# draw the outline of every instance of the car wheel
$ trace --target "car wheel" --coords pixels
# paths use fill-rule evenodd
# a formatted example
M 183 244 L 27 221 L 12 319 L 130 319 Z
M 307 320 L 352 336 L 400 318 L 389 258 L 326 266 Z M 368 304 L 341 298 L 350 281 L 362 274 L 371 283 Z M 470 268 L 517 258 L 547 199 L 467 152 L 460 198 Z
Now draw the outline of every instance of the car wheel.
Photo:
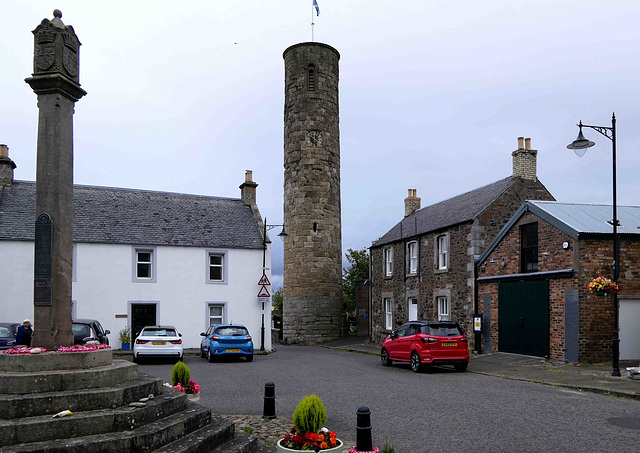
M 133 361 L 134 363 L 138 363 L 139 361 L 138 357 L 134 354 L 133 357 Z
M 386 349 L 382 349 L 380 357 L 381 359 L 381 364 L 384 366 L 388 366 L 392 365 L 392 361 L 389 357 L 388 351 Z
M 183 355 L 180 355 L 178 359 L 178 361 L 183 361 Z
M 466 363 L 455 364 L 454 366 L 455 370 L 459 372 L 463 372 L 467 370 L 468 364 L 468 363 L 464 362 Z
M 416 372 L 416 373 L 420 371 L 422 367 L 422 366 L 419 354 L 415 351 L 411 353 L 411 367 L 412 371 Z
M 211 353 L 211 352 L 210 348 L 207 353 L 207 360 L 211 363 L 215 362 L 214 361 L 214 358 Z
M 246 356 L 246 361 L 248 362 L 252 362 L 253 360 L 253 353 L 252 355 Z

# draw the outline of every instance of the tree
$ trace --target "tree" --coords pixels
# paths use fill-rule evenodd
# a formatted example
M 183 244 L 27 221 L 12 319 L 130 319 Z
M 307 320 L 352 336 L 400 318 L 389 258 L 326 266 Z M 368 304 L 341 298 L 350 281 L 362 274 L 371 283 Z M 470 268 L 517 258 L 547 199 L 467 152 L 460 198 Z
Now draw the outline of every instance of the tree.
M 272 314 L 278 316 L 282 316 L 283 312 L 283 287 L 281 287 L 273 293 L 272 298 Z
M 358 250 L 349 249 L 345 255 L 349 263 L 349 268 L 343 268 L 343 299 L 345 308 L 350 313 L 354 313 L 356 306 L 356 290 L 357 286 L 369 278 L 369 256 L 366 249 Z

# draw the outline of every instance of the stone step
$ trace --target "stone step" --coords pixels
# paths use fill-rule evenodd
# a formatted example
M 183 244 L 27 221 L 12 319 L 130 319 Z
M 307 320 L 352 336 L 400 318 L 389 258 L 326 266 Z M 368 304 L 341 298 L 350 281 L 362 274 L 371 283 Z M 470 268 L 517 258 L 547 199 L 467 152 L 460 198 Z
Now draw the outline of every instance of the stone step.
M 67 409 L 73 412 L 79 412 L 119 407 L 152 394 L 157 396 L 162 394 L 164 388 L 161 379 L 140 374 L 138 381 L 125 382 L 108 387 L 68 391 L 39 393 L 31 395 L 0 394 L 0 419 L 7 419 L 11 420 L 42 415 L 52 415 Z
M 71 415 L 59 418 L 54 418 L 49 415 L 24 418 L 13 420 L 0 420 L 0 447 L 31 442 L 40 442 L 55 439 L 65 439 L 120 431 L 131 430 L 186 409 L 187 405 L 187 398 L 184 393 L 169 389 L 166 393 L 147 401 L 144 407 L 125 406 L 114 409 L 106 409 L 87 412 L 75 412 Z
M 232 421 L 219 417 L 213 417 L 210 424 L 193 432 L 186 436 L 156 450 L 154 453 L 208 453 L 214 451 L 214 449 L 234 439 L 235 426 Z
M 2 453 L 35 452 L 60 453 L 93 453 L 116 452 L 126 453 L 149 452 L 155 450 L 195 431 L 209 424 L 211 420 L 210 410 L 193 403 L 188 403 L 187 409 L 177 413 L 129 431 L 108 433 L 67 439 L 62 439 L 3 447 Z
M 217 453 L 258 453 L 259 442 L 257 437 L 248 434 L 241 431 L 235 433 L 234 439 L 211 451 Z
M 64 370 L 29 372 L 0 372 L 0 394 L 29 394 L 72 390 L 103 387 L 129 381 L 134 381 L 138 378 L 137 365 L 125 360 L 114 360 L 111 365 L 78 370 Z

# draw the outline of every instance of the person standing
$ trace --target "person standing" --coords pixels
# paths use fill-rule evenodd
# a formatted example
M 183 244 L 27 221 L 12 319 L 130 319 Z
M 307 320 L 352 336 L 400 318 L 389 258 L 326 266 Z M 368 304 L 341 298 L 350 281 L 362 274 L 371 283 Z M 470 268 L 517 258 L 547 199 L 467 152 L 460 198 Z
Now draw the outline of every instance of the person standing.
M 18 327 L 16 337 L 16 345 L 25 345 L 30 348 L 32 337 L 33 331 L 31 327 L 30 320 L 26 318 L 23 323 Z

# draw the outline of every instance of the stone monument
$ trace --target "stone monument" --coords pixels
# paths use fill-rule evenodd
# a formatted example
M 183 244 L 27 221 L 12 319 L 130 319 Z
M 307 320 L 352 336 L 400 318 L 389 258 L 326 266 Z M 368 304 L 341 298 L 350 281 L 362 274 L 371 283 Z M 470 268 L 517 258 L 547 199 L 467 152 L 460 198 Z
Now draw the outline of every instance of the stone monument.
M 73 218 L 73 116 L 75 102 L 86 94 L 79 84 L 79 48 L 81 44 L 71 26 L 65 26 L 61 19 L 62 13 L 56 9 L 52 20 L 44 19 L 34 31 L 34 63 L 32 77 L 25 80 L 36 93 L 39 112 L 38 123 L 36 183 L 34 289 L 34 335 L 32 344 L 50 349 L 60 345 L 73 345 L 73 335 L 71 329 L 72 246 Z
M 339 110 L 338 84 L 339 80 L 339 53 L 332 47 L 323 43 L 309 42 L 292 46 L 284 51 L 285 69 L 284 141 L 284 221 L 288 235 L 284 244 L 283 342 L 291 344 L 314 344 L 341 338 L 343 312 L 340 171 Z

